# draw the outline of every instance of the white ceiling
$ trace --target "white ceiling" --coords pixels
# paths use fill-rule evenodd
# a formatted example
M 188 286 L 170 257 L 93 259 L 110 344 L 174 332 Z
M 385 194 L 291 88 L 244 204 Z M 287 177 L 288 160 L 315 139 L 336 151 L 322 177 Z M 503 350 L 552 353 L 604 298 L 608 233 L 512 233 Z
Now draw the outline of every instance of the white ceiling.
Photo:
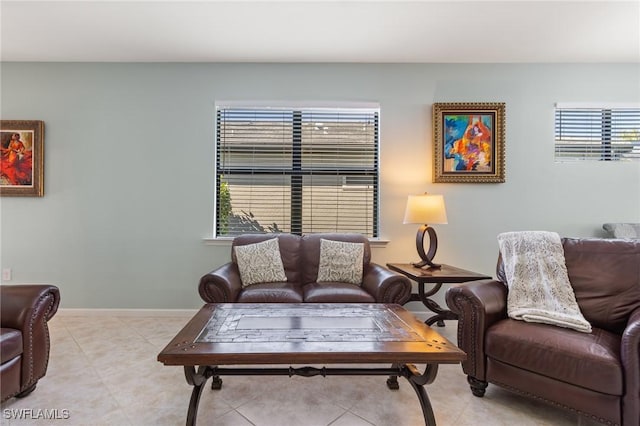
M 407 2 L 401 1 L 225 1 L 215 0 L 193 1 L 12 1 L 0 0 L 1 61 L 200 62 L 343 62 L 422 63 L 445 62 L 459 63 L 608 62 L 640 62 L 640 1 L 487 1 L 427 0 Z

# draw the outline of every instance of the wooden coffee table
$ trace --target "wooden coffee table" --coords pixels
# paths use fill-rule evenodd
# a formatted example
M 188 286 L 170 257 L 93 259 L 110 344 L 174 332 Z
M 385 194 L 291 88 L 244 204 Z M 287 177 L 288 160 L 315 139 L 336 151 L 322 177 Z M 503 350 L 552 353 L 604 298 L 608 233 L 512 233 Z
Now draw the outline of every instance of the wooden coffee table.
M 466 358 L 466 354 L 399 305 L 369 304 L 208 304 L 203 307 L 163 350 L 157 359 L 165 365 L 183 366 L 186 379 L 193 388 L 186 421 L 187 425 L 195 425 L 200 396 L 207 379 L 213 377 L 213 389 L 220 389 L 222 384 L 221 375 L 298 375 L 303 377 L 338 375 L 388 375 L 387 386 L 392 389 L 398 389 L 397 376 L 406 378 L 415 391 L 421 404 L 426 426 L 435 425 L 435 417 L 424 386 L 433 382 L 436 376 L 439 364 L 459 363 Z M 355 364 L 353 368 L 338 367 L 334 368 L 303 366 L 294 369 L 293 365 Z M 357 367 L 356 364 L 387 364 L 391 367 L 370 368 Z M 260 367 L 264 364 L 289 365 L 281 368 Z M 414 364 L 426 364 L 424 372 L 420 372 Z

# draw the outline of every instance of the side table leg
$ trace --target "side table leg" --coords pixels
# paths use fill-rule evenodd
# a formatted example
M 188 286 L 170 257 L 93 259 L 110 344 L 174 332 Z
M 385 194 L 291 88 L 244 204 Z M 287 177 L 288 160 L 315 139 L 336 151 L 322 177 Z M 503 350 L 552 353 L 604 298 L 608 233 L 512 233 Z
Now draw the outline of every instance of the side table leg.
M 186 426 L 195 426 L 200 397 L 204 386 L 208 378 L 213 375 L 213 368 L 209 366 L 199 366 L 197 372 L 194 366 L 184 366 L 185 377 L 189 385 L 194 386 L 190 400 L 187 416 Z
M 418 289 L 418 298 L 424 305 L 428 309 L 436 315 L 429 318 L 425 321 L 425 324 L 430 326 L 437 322 L 437 326 L 444 327 L 444 319 L 457 319 L 457 316 L 452 311 L 443 308 L 436 302 L 429 297 L 437 293 L 441 288 L 443 284 L 441 283 L 435 283 L 433 288 L 426 292 L 424 282 L 420 282 Z
M 415 366 L 410 364 L 404 365 L 403 372 L 404 376 L 409 382 L 416 393 L 420 402 L 426 426 L 436 426 L 435 418 L 431 404 L 424 386 L 433 382 L 437 374 L 438 368 L 438 364 L 427 364 L 424 373 L 421 374 Z
M 435 322 L 438 327 L 445 327 L 444 319 L 457 319 L 457 315 L 456 317 L 452 317 L 451 315 L 444 314 L 439 314 L 431 317 L 426 320 L 425 319 L 425 324 L 429 326 L 432 326 Z
M 436 322 L 438 326 L 443 327 L 444 325 L 444 320 L 451 320 L 458 319 L 457 315 L 451 311 L 443 308 L 437 304 L 434 300 L 425 298 L 426 299 L 421 300 L 428 309 L 436 314 L 425 321 L 425 324 L 430 326 Z

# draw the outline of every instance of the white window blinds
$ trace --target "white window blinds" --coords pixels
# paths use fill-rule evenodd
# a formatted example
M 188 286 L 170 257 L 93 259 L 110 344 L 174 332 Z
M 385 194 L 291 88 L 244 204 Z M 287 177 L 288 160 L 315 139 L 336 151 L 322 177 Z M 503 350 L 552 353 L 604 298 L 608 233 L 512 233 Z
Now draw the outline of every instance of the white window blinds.
M 557 162 L 586 160 L 597 161 L 640 161 L 640 106 L 625 106 L 569 105 L 557 104 L 555 112 L 555 158 Z
M 320 232 L 354 232 L 377 238 L 378 232 L 378 109 L 338 108 L 314 108 L 217 107 L 216 152 L 216 236 L 233 236 L 245 233 L 288 232 L 297 234 Z

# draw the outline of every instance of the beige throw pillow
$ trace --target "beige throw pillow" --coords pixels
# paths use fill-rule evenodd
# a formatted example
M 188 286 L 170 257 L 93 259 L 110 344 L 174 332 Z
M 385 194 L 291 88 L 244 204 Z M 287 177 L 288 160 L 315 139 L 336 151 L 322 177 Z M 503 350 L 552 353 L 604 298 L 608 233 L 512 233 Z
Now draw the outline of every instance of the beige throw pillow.
M 274 238 L 262 242 L 234 247 L 236 257 L 242 283 L 243 287 L 258 283 L 277 282 L 283 282 L 287 281 L 280 253 L 278 239 Z
M 325 282 L 344 282 L 358 285 L 362 283 L 363 269 L 364 244 L 320 239 L 320 255 L 318 275 L 317 281 L 320 283 Z

